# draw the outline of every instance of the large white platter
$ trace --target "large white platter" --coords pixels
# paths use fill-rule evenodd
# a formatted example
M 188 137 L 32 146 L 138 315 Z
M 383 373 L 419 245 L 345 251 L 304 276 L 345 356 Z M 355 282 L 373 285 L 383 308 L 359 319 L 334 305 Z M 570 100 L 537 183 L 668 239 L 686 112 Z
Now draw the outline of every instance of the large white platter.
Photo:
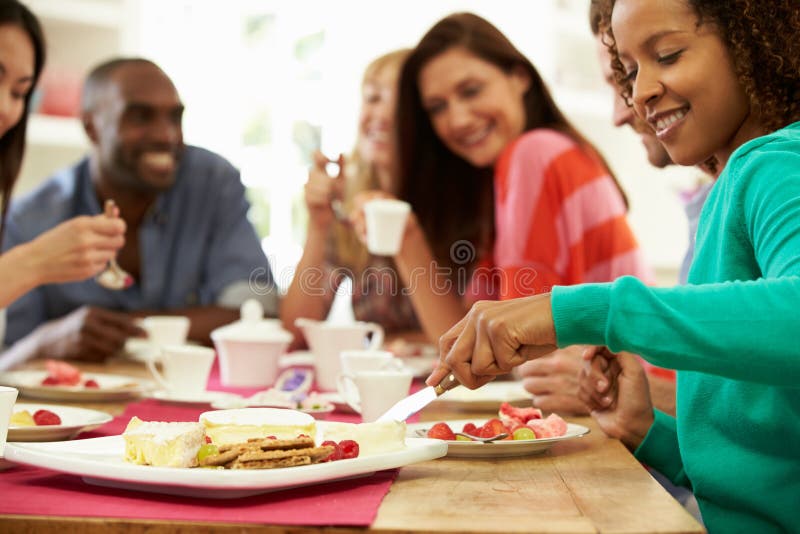
M 6 460 L 81 476 L 85 482 L 97 485 L 150 492 L 216 499 L 236 498 L 295 487 L 369 475 L 377 471 L 399 467 L 444 456 L 447 452 L 447 443 L 437 440 L 413 438 L 406 439 L 406 448 L 399 451 L 305 466 L 260 470 L 226 470 L 199 468 L 173 468 L 133 465 L 123 461 L 124 441 L 120 435 L 99 438 L 49 443 L 7 443 L 4 453 Z
M 0 384 L 14 387 L 19 390 L 20 395 L 33 398 L 61 401 L 113 401 L 124 400 L 138 396 L 154 388 L 154 384 L 148 380 L 128 376 L 85 372 L 81 374 L 83 380 L 94 379 L 98 384 L 99 388 L 87 388 L 82 385 L 70 386 L 41 385 L 42 380 L 47 376 L 47 371 L 15 371 L 0 373 Z
M 543 453 L 556 443 L 563 441 L 581 437 L 590 431 L 587 427 L 567 422 L 567 430 L 564 436 L 531 440 L 503 440 L 486 443 L 467 441 L 440 441 L 448 446 L 447 456 L 456 457 L 483 457 L 494 458 L 522 456 Z M 423 434 L 436 422 L 407 424 L 407 435 L 412 436 Z M 483 425 L 487 420 L 475 419 L 465 419 L 463 420 L 451 420 L 445 421 L 453 431 L 460 431 L 466 423 L 471 422 L 479 426 Z
M 101 411 L 65 406 L 41 404 L 16 403 L 13 408 L 14 413 L 26 410 L 32 415 L 38 410 L 45 409 L 57 414 L 61 420 L 61 425 L 25 426 L 9 426 L 7 441 L 17 441 L 36 442 L 62 440 L 71 439 L 79 433 L 93 429 L 112 420 L 112 415 Z
M 445 405 L 450 409 L 469 411 L 491 411 L 496 413 L 501 403 L 507 402 L 515 406 L 532 406 L 532 395 L 526 391 L 520 381 L 494 381 L 486 384 L 477 389 L 471 390 L 464 387 L 458 387 L 446 392 L 432 403 L 440 406 Z

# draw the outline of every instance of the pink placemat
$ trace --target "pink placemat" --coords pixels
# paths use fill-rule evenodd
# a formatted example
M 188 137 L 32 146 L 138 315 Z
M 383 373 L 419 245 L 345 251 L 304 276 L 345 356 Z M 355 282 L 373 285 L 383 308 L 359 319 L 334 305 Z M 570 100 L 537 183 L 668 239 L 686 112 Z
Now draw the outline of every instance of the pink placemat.
M 371 476 L 269 493 L 237 499 L 201 499 L 106 488 L 86 484 L 78 477 L 26 466 L 15 466 L 0 474 L 0 514 L 45 515 L 68 517 L 93 517 L 252 523 L 284 525 L 331 525 L 368 526 L 373 522 L 380 504 L 397 475 L 397 470 L 382 471 Z M 145 420 L 176 421 L 194 421 L 204 409 L 163 404 L 152 399 L 130 404 L 123 415 L 83 437 L 95 437 L 122 433 L 131 416 L 135 415 Z M 359 416 L 345 416 L 334 419 L 351 421 Z

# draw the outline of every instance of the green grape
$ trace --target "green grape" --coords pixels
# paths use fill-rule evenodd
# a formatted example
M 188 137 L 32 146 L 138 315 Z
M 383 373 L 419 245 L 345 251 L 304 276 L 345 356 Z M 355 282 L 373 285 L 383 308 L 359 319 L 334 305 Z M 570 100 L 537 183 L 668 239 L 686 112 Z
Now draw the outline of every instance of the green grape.
M 200 462 L 206 458 L 214 455 L 219 454 L 219 449 L 216 445 L 212 444 L 203 444 L 199 449 L 197 455 L 197 460 Z
M 533 430 L 527 427 L 520 427 L 514 431 L 512 436 L 513 440 L 529 440 L 536 439 L 536 436 Z
M 471 439 L 465 436 L 460 435 L 456 435 L 455 439 L 457 440 L 455 441 L 472 441 Z

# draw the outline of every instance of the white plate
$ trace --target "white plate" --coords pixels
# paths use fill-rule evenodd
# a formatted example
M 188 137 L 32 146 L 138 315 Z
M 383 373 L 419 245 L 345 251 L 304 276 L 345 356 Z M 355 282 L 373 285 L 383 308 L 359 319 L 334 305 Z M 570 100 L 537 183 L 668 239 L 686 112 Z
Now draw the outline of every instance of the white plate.
M 27 410 L 32 416 L 37 410 L 45 409 L 57 414 L 61 420 L 61 425 L 27 426 L 10 426 L 8 432 L 8 441 L 35 442 L 65 440 L 71 439 L 79 433 L 93 429 L 114 419 L 110 414 L 99 411 L 65 406 L 40 404 L 16 403 L 13 408 L 13 413 Z
M 531 440 L 503 440 L 487 443 L 483 443 L 471 441 L 441 441 L 449 446 L 447 455 L 453 457 L 489 457 L 493 458 L 522 456 L 544 452 L 554 444 L 558 442 L 581 437 L 590 431 L 587 427 L 567 422 L 567 430 L 564 436 Z M 460 431 L 466 423 L 471 422 L 480 427 L 487 420 L 473 419 L 444 421 L 455 431 Z M 416 436 L 417 431 L 427 431 L 435 422 L 407 424 L 407 436 Z
M 11 386 L 17 388 L 22 396 L 51 400 L 72 401 L 110 401 L 123 400 L 138 396 L 154 387 L 151 381 L 127 376 L 86 372 L 81 374 L 83 381 L 90 379 L 96 380 L 100 388 L 86 388 L 81 385 L 73 386 L 44 386 L 40 384 L 47 375 L 47 371 L 41 371 L 16 371 L 0 373 L 0 384 Z
M 98 438 L 42 444 L 7 443 L 4 454 L 7 460 L 80 476 L 89 484 L 136 490 L 214 499 L 235 498 L 330 481 L 368 475 L 378 471 L 434 459 L 446 455 L 447 444 L 438 440 L 412 438 L 406 439 L 406 448 L 399 451 L 312 465 L 262 470 L 234 470 L 174 468 L 134 465 L 123 461 L 124 441 L 120 435 Z
M 204 391 L 193 393 L 188 393 L 172 392 L 161 390 L 150 392 L 149 396 L 163 402 L 179 404 L 206 404 L 223 403 L 242 397 L 232 393 L 216 391 Z
M 458 387 L 446 392 L 431 404 L 445 405 L 451 409 L 469 411 L 488 411 L 497 412 L 501 403 L 506 402 L 515 406 L 532 406 L 532 395 L 526 391 L 520 381 L 492 381 L 475 390 L 471 390 L 464 387 Z

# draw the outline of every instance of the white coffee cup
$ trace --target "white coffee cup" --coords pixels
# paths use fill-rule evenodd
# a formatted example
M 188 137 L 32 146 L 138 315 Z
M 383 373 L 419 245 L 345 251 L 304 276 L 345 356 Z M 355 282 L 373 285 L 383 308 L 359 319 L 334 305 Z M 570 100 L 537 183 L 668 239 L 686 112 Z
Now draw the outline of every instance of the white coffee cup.
M 400 249 L 410 206 L 407 202 L 391 199 L 375 199 L 365 203 L 363 208 L 366 222 L 367 246 L 370 253 L 377 255 L 392 256 L 398 253 Z
M 345 350 L 340 353 L 341 368 L 341 372 L 337 379 L 337 390 L 342 398 L 350 397 L 357 399 L 358 394 L 354 387 L 347 387 L 352 385 L 352 381 L 348 382 L 343 381 L 346 374 L 352 378 L 354 374 L 363 371 L 390 370 L 398 370 L 403 368 L 403 364 L 401 360 L 395 357 L 392 352 L 380 350 Z
M 376 420 L 397 402 L 408 396 L 413 376 L 410 371 L 403 369 L 387 370 L 362 371 L 349 375 L 343 375 L 344 384 L 352 383 L 353 387 L 345 387 L 346 391 L 358 391 L 358 400 L 352 395 L 347 395 L 344 400 L 352 409 L 361 414 L 363 422 L 372 422 Z
M 16 401 L 18 393 L 17 389 L 12 387 L 0 386 L 0 458 L 2 458 L 4 449 L 6 443 L 7 435 L 11 417 L 13 412 L 13 407 Z
M 158 371 L 154 360 L 148 360 L 146 363 L 151 373 L 161 387 L 173 394 L 186 394 L 199 393 L 205 391 L 213 362 L 215 357 L 215 350 L 206 347 L 187 345 L 167 345 L 161 348 L 159 359 L 162 366 L 162 372 Z
M 303 318 L 299 318 L 294 323 L 302 329 L 304 336 L 314 356 L 314 365 L 317 388 L 324 391 L 337 391 L 337 382 L 341 369 L 340 353 L 345 350 L 360 349 L 377 349 L 382 345 L 384 337 L 384 329 L 376 323 L 359 322 L 344 324 L 331 323 Z
M 168 345 L 180 345 L 186 343 L 190 325 L 190 318 L 183 316 L 149 316 L 141 319 L 140 323 L 141 327 L 147 332 L 149 342 L 157 347 Z

